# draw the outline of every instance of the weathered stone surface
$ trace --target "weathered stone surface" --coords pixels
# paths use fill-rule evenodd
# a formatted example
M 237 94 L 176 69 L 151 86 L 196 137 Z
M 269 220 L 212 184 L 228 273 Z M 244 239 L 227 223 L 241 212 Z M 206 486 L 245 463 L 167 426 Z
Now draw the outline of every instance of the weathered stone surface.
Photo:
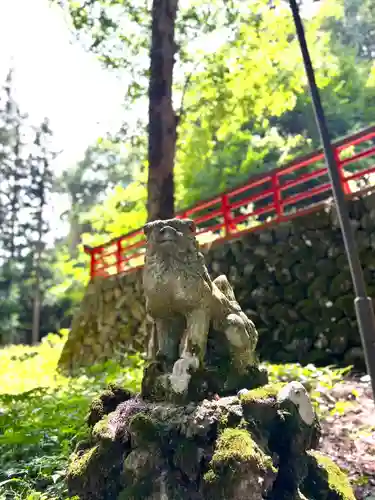
M 215 277 L 224 273 L 233 277 L 234 291 L 243 311 L 252 311 L 251 318 L 256 323 L 259 334 L 258 351 L 261 358 L 276 361 L 283 360 L 341 364 L 351 360 L 361 369 L 364 365 L 363 358 L 353 304 L 354 296 L 340 230 L 335 218 L 335 209 L 329 203 L 319 212 L 295 219 L 291 222 L 267 230 L 244 234 L 240 240 L 213 246 L 205 252 L 208 270 Z M 137 271 L 117 277 L 101 279 L 97 278 L 90 283 L 80 309 L 74 319 L 70 335 L 62 354 L 59 365 L 63 369 L 69 369 L 112 357 L 114 353 L 111 346 L 123 345 L 124 349 L 146 351 L 149 332 L 142 317 L 144 306 L 141 271 Z M 357 225 L 359 249 L 370 294 L 375 294 L 374 280 L 375 276 L 375 193 L 363 199 L 354 200 L 349 203 L 350 215 Z M 306 335 L 311 339 L 309 353 L 295 351 L 293 340 Z M 342 334 L 346 338 L 337 343 L 337 322 L 345 317 L 346 321 Z M 280 308 L 286 308 L 296 315 L 289 321 L 288 332 L 285 325 L 286 319 Z M 113 288 L 112 304 L 104 300 L 105 292 Z M 275 331 L 280 344 L 277 350 L 272 342 Z M 319 335 L 323 331 L 327 342 L 319 343 Z M 111 307 L 117 314 L 109 312 Z
M 306 392 L 299 383 L 269 385 L 253 390 L 242 390 L 239 395 L 194 403 L 183 406 L 162 402 L 145 402 L 138 396 L 127 399 L 116 406 L 107 406 L 98 422 L 98 401 L 114 402 L 129 396 L 120 388 L 112 387 L 93 402 L 88 419 L 91 430 L 89 441 L 79 446 L 72 456 L 67 477 L 70 496 L 77 495 L 80 500 L 177 500 L 260 500 L 265 497 L 271 500 L 295 500 L 305 498 L 309 500 L 353 500 L 353 494 L 345 476 L 328 458 L 313 450 L 319 443 L 320 428 Z

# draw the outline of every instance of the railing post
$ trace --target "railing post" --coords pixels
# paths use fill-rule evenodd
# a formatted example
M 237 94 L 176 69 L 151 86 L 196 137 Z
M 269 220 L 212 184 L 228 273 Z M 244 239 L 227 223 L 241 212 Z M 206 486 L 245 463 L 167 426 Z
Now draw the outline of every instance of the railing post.
M 83 250 L 84 248 L 84 252 L 90 256 L 90 278 L 93 278 L 95 275 L 95 270 L 96 260 L 95 258 L 96 248 L 94 248 L 84 245 Z
M 341 182 L 343 190 L 345 195 L 347 195 L 351 194 L 351 189 L 349 183 L 345 178 L 344 172 L 342 164 L 340 157 L 340 154 L 337 147 L 333 146 L 332 145 L 335 160 L 337 164 L 339 172 Z
M 93 278 L 95 275 L 95 267 L 96 263 L 95 252 L 96 254 L 95 249 L 94 249 L 90 251 L 90 278 Z
M 116 243 L 117 248 L 116 251 L 116 266 L 117 274 L 120 274 L 122 271 L 122 241 L 120 238 Z
M 283 213 L 282 214 L 283 210 L 281 199 L 281 194 L 279 180 L 277 173 L 272 174 L 272 181 L 271 179 L 273 193 L 274 205 L 275 207 L 276 217 L 279 221 L 282 217 Z
M 231 232 L 232 227 L 232 223 L 230 206 L 228 198 L 228 195 L 225 194 L 221 196 L 222 209 L 224 221 L 225 233 L 225 237 L 229 237 Z

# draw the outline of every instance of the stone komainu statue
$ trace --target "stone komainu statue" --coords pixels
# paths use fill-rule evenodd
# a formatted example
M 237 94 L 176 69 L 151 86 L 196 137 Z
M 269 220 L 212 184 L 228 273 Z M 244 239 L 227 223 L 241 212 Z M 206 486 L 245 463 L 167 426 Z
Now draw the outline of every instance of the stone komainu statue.
M 209 328 L 224 333 L 228 341 L 233 362 L 240 373 L 256 363 L 254 352 L 258 338 L 258 334 L 254 324 L 243 312 L 235 298 L 233 290 L 226 277 L 222 275 L 211 281 L 195 236 L 195 223 L 188 219 L 170 219 L 151 222 L 145 225 L 144 230 L 147 239 L 143 281 L 147 312 L 153 321 L 151 359 L 164 359 L 168 371 L 172 371 L 170 379 L 172 386 L 176 392 L 184 392 L 190 380 L 190 370 L 195 370 L 202 366 L 206 348 Z

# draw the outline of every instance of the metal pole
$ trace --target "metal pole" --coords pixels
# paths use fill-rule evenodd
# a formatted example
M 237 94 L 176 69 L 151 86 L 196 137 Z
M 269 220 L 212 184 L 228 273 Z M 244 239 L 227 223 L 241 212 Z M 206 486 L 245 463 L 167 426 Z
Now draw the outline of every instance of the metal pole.
M 371 298 L 367 296 L 366 286 L 352 227 L 350 220 L 339 171 L 330 139 L 327 125 L 316 82 L 313 68 L 307 45 L 303 26 L 296 0 L 289 0 L 297 33 L 309 86 L 316 122 L 322 143 L 329 176 L 332 186 L 332 191 L 336 206 L 346 252 L 351 274 L 355 293 L 354 305 L 364 353 L 367 370 L 371 380 L 374 402 L 375 400 L 375 317 Z

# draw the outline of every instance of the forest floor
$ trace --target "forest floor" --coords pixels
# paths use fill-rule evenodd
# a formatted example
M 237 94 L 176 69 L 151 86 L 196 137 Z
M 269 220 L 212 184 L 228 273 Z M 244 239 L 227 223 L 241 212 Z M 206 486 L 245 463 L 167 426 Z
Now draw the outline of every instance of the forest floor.
M 326 417 L 322 420 L 322 435 L 321 450 L 329 455 L 342 469 L 346 471 L 351 481 L 357 499 L 375 500 L 375 409 L 369 376 L 349 376 L 342 382 L 338 383 L 324 395 L 323 400 L 328 409 L 335 408 L 341 410 Z

